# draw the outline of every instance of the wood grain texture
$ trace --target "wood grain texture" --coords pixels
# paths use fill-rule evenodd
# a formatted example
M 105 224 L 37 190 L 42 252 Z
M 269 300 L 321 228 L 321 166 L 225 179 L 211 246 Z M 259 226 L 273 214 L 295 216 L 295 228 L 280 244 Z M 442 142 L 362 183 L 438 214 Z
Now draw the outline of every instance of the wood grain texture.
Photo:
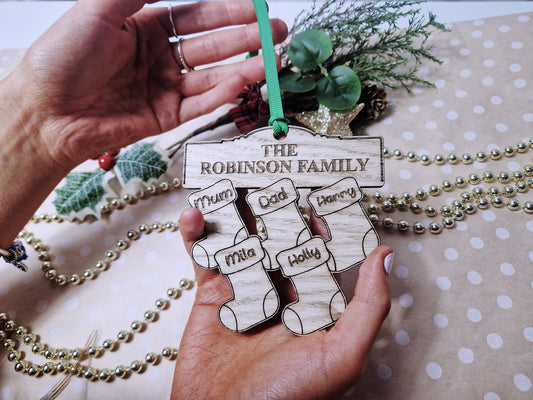
M 317 134 L 307 129 L 295 126 L 289 126 L 288 135 L 279 139 L 274 138 L 271 127 L 261 128 L 242 136 L 218 142 L 190 143 L 185 146 L 183 187 L 192 189 L 204 187 L 223 179 L 230 179 L 236 188 L 256 188 L 265 187 L 283 178 L 290 178 L 298 188 L 306 188 L 330 185 L 347 176 L 355 177 L 361 187 L 381 187 L 384 182 L 384 169 L 382 156 L 383 142 L 381 137 L 342 137 Z

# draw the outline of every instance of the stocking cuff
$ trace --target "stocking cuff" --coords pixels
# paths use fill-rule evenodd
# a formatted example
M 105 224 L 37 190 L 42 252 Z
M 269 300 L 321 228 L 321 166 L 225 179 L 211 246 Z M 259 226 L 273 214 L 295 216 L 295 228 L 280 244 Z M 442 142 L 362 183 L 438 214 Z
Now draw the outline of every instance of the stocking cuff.
M 325 246 L 323 238 L 319 237 L 315 237 L 298 246 L 281 252 L 275 257 L 281 266 L 283 275 L 287 277 L 297 275 L 306 272 L 326 263 L 330 259 L 330 254 Z
M 308 196 L 308 202 L 317 216 L 322 216 L 334 213 L 360 201 L 362 197 L 362 193 L 355 178 L 351 177 L 347 177 L 330 186 L 311 192 Z
M 206 214 L 217 210 L 237 200 L 237 193 L 233 186 L 232 182 L 228 179 L 224 179 L 204 189 L 191 193 L 187 199 L 190 206 L 199 209 L 204 214 Z
M 252 236 L 231 247 L 223 249 L 215 253 L 214 257 L 218 264 L 221 273 L 227 275 L 243 270 L 261 261 L 265 256 L 260 240 L 257 236 Z

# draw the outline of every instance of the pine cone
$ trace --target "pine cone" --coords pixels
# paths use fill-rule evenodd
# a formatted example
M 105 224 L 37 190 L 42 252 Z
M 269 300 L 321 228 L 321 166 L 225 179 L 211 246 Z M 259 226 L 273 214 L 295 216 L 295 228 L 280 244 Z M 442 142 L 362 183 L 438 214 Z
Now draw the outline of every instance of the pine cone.
M 374 120 L 379 118 L 384 112 L 388 106 L 387 95 L 386 90 L 382 87 L 376 84 L 372 84 L 363 85 L 359 102 L 364 103 L 365 107 L 362 113 L 364 117 L 369 120 Z

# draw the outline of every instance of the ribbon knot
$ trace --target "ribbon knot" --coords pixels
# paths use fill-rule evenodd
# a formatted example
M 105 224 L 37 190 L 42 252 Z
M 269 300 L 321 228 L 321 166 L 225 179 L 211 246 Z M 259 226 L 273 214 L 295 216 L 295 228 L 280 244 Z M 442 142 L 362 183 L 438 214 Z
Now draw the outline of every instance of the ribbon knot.
M 241 133 L 249 132 L 258 123 L 262 116 L 269 114 L 269 105 L 262 97 L 260 85 L 256 83 L 250 85 L 246 85 L 239 95 L 238 97 L 243 99 L 239 105 L 229 110 L 229 112 L 234 122 Z

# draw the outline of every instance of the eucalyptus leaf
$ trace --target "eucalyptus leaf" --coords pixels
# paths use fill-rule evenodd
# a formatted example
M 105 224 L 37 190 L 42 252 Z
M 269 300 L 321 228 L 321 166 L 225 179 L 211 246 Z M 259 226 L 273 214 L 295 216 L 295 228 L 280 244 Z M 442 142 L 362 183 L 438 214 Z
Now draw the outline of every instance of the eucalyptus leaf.
M 361 94 L 361 83 L 356 73 L 349 67 L 342 65 L 334 68 L 324 77 L 318 81 L 316 89 L 316 97 L 318 102 L 323 105 L 332 110 L 343 110 L 354 107 L 359 99 Z
M 285 84 L 286 85 L 281 86 L 281 90 L 286 92 L 299 93 L 304 93 L 308 92 L 312 90 L 316 87 L 316 83 L 314 80 L 310 79 L 301 79 L 303 80 L 298 80 L 294 82 Z
M 302 75 L 300 72 L 296 72 L 289 69 L 283 69 L 278 75 L 280 86 L 287 84 L 293 83 L 299 79 Z
M 303 71 L 308 71 L 313 69 L 328 59 L 332 53 L 333 49 L 331 40 L 327 34 L 321 30 L 312 29 L 296 34 L 287 50 L 288 56 L 292 64 Z

